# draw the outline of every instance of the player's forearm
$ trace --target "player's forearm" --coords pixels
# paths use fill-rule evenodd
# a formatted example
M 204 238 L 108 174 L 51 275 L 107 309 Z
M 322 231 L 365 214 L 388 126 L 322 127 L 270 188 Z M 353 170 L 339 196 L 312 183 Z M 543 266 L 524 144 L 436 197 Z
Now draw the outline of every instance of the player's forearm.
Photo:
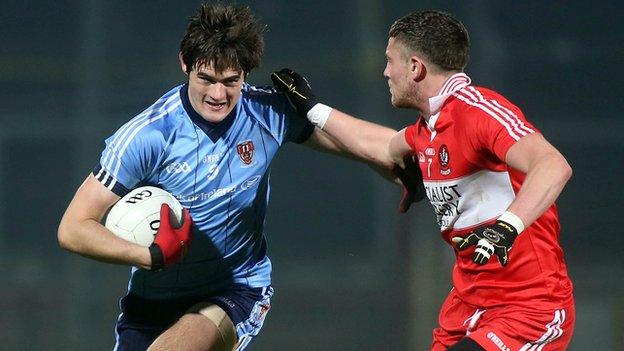
M 134 244 L 120 238 L 111 233 L 102 225 L 96 221 L 91 219 L 79 221 L 73 221 L 65 220 L 61 221 L 58 232 L 58 240 L 61 247 L 89 258 L 103 262 L 119 264 L 139 266 L 145 268 L 150 267 L 151 261 L 149 250 L 145 247 Z
M 343 153 L 351 155 L 360 160 L 368 163 L 378 168 L 392 169 L 393 163 L 387 152 L 386 148 L 391 137 L 397 132 L 393 129 L 353 117 L 336 109 L 333 109 L 322 130 L 330 136 L 338 141 Z
M 545 157 L 540 158 L 529 170 L 521 188 L 508 210 L 520 218 L 525 226 L 527 227 L 543 214 L 555 201 L 560 194 L 572 174 L 572 169 L 564 158 L 559 153 L 552 153 Z

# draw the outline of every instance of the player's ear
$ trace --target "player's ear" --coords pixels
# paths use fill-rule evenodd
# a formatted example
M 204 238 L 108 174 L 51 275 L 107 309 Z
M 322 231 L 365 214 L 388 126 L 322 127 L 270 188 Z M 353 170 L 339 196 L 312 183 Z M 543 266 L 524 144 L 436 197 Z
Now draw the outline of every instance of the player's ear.
M 415 82 L 419 82 L 423 80 L 426 76 L 427 70 L 423 60 L 417 56 L 412 56 L 411 55 L 409 64 L 410 66 L 410 71 L 412 78 Z
M 181 69 L 185 75 L 188 75 L 187 66 L 184 61 L 183 58 L 181 51 L 178 56 Z

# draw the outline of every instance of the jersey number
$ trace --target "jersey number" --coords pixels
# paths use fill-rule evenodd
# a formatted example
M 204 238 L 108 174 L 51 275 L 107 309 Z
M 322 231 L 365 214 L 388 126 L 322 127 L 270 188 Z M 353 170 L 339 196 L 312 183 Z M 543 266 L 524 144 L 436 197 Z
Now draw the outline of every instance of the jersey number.
M 432 158 L 428 158 L 427 163 L 428 163 L 427 166 L 427 172 L 429 179 L 431 176 L 431 170 Z

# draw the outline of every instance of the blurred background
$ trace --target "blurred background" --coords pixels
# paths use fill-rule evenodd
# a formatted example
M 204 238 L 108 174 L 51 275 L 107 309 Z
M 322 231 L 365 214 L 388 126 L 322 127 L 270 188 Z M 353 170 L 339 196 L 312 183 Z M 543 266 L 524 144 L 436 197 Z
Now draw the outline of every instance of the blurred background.
M 624 31 L 620 18 L 624 5 L 615 1 L 433 1 L 364 0 L 336 1 L 245 1 L 268 27 L 263 65 L 249 76 L 248 83 L 270 85 L 269 72 L 287 66 L 306 74 L 321 101 L 363 118 L 400 129 L 417 118 L 412 112 L 393 109 L 382 73 L 388 28 L 394 20 L 418 8 L 451 11 L 468 26 L 472 42 L 471 60 L 466 70 L 475 84 L 496 89 L 522 108 L 525 114 L 570 161 L 575 174 L 558 201 L 562 226 L 561 241 L 575 286 L 577 322 L 571 350 L 624 350 L 624 203 L 621 183 L 624 157 L 621 85 L 623 81 Z M 178 44 L 198 1 L 2 0 L 0 15 L 0 267 L 0 338 L 3 350 L 111 350 L 114 343 L 113 327 L 118 314 L 117 301 L 126 289 L 129 268 L 95 262 L 59 249 L 56 239 L 56 227 L 72 195 L 98 159 L 106 137 L 172 87 L 186 80 L 177 63 Z M 294 145 L 285 147 L 272 165 L 273 190 L 266 227 L 276 292 L 264 330 L 252 345 L 251 350 L 427 350 L 439 307 L 450 286 L 451 249 L 441 242 L 430 205 L 423 202 L 402 216 L 396 210 L 400 189 L 384 181 L 366 166 Z

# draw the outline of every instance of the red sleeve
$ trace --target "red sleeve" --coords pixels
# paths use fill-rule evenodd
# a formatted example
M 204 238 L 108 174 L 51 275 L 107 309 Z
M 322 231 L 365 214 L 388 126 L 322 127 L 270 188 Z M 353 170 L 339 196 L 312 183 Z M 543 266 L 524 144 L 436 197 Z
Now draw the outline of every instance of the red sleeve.
M 418 128 L 416 124 L 408 126 L 405 130 L 405 140 L 412 150 L 416 151 L 416 143 L 415 141 L 417 133 L 417 128 Z
M 458 139 L 466 141 L 465 150 L 467 158 L 477 165 L 488 167 L 495 163 L 504 163 L 508 149 L 522 137 L 539 131 L 532 124 L 528 122 L 519 108 L 499 95 L 494 97 L 489 96 L 478 101 L 474 101 L 469 105 L 465 105 L 462 111 L 456 115 Z

